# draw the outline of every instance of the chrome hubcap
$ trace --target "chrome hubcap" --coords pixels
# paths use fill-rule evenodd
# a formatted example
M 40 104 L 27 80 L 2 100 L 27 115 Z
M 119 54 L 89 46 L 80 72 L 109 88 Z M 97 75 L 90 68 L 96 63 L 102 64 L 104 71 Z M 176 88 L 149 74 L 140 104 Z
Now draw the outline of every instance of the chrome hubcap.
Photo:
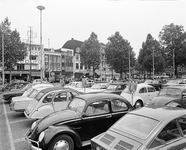
M 61 140 L 57 142 L 54 146 L 54 150 L 69 150 L 69 143 L 68 142 L 64 140 Z

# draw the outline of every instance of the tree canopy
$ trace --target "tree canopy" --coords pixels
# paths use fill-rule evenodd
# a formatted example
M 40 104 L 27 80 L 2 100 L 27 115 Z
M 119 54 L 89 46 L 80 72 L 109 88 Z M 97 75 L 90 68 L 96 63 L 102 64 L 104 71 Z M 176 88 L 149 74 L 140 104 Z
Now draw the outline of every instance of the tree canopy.
M 164 52 L 166 57 L 167 67 L 168 67 L 172 68 L 173 64 L 173 60 L 174 58 L 175 65 L 175 69 L 179 66 L 186 66 L 186 33 L 184 30 L 182 25 L 175 25 L 172 23 L 169 25 L 165 25 L 161 31 L 160 31 L 159 35 L 159 39 L 161 44 L 164 48 Z M 177 73 L 176 69 L 175 71 L 174 69 L 175 73 Z
M 10 28 L 11 23 L 9 22 L 8 18 L 4 18 L 6 19 L 2 22 L 1 21 L 0 30 L 0 38 L 2 39 L 2 33 L 4 36 L 4 58 L 5 62 L 4 63 L 7 70 L 13 70 L 17 62 L 20 61 L 24 60 L 24 59 L 27 54 L 26 48 L 24 43 L 20 41 L 20 35 L 18 31 L 16 29 L 12 31 Z M 1 59 L 2 57 L 2 47 L 0 47 L 1 54 L 0 52 Z M 2 44 L 2 40 L 0 42 L 1 46 Z
M 138 58 L 138 62 L 144 71 L 150 72 L 150 74 L 153 70 L 153 58 L 154 60 L 154 72 L 157 73 L 164 71 L 165 65 L 165 60 L 162 47 L 161 46 L 159 42 L 153 38 L 151 34 L 148 34 L 145 42 L 142 43 L 142 47 L 139 52 Z
M 100 44 L 96 34 L 93 32 L 92 32 L 89 38 L 87 39 L 89 40 L 85 40 L 85 41 L 82 45 L 80 49 L 81 49 L 80 54 L 81 62 L 86 68 L 90 69 L 92 66 L 93 70 L 93 73 L 95 73 L 95 70 L 99 68 L 100 62 Z
M 129 42 L 122 37 L 119 32 L 115 32 L 115 34 L 108 38 L 108 43 L 106 44 L 105 53 L 106 60 L 107 64 L 109 64 L 111 68 L 115 70 L 118 74 L 119 72 L 121 76 L 123 74 L 121 73 L 125 73 L 129 72 L 129 53 L 130 55 L 130 63 L 131 69 L 134 66 L 135 62 L 135 54 Z M 119 77 L 122 78 L 122 76 Z

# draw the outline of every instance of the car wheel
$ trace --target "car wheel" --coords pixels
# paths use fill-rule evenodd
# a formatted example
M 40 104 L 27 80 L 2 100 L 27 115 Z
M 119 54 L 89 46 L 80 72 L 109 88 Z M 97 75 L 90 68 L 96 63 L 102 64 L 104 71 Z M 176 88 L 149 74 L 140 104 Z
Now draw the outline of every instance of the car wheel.
M 61 135 L 59 136 L 58 136 L 52 140 L 49 146 L 48 150 L 74 150 L 74 143 L 71 137 L 67 135 Z
M 135 108 L 135 109 L 143 107 L 143 105 L 142 101 L 138 100 L 137 100 L 134 106 Z

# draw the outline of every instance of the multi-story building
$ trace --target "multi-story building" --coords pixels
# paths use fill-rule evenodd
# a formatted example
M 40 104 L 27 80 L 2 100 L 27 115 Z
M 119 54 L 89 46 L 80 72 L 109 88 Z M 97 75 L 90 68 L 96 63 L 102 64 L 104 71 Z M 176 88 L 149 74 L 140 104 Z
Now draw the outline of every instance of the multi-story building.
M 16 78 L 17 79 L 21 79 L 28 80 L 30 76 L 30 72 L 31 74 L 31 77 L 35 78 L 39 78 L 40 76 L 40 64 L 41 52 L 40 45 L 38 44 L 31 44 L 25 43 L 25 44 L 27 51 L 28 55 L 26 57 L 23 61 L 19 61 L 12 71 L 12 79 Z M 5 69 L 5 79 L 9 80 L 10 76 L 10 72 Z M 30 71 L 31 69 L 31 72 Z

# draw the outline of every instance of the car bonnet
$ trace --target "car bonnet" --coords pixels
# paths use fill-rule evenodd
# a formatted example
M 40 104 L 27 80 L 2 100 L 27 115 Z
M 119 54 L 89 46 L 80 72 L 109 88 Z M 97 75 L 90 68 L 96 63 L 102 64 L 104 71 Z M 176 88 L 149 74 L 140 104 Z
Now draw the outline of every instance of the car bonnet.
M 79 118 L 80 114 L 75 111 L 68 109 L 66 109 L 61 111 L 55 112 L 41 119 L 38 123 L 36 128 L 37 128 L 38 133 L 43 131 L 44 130 L 48 127 L 56 124 L 65 124 L 71 121 L 72 120 Z

